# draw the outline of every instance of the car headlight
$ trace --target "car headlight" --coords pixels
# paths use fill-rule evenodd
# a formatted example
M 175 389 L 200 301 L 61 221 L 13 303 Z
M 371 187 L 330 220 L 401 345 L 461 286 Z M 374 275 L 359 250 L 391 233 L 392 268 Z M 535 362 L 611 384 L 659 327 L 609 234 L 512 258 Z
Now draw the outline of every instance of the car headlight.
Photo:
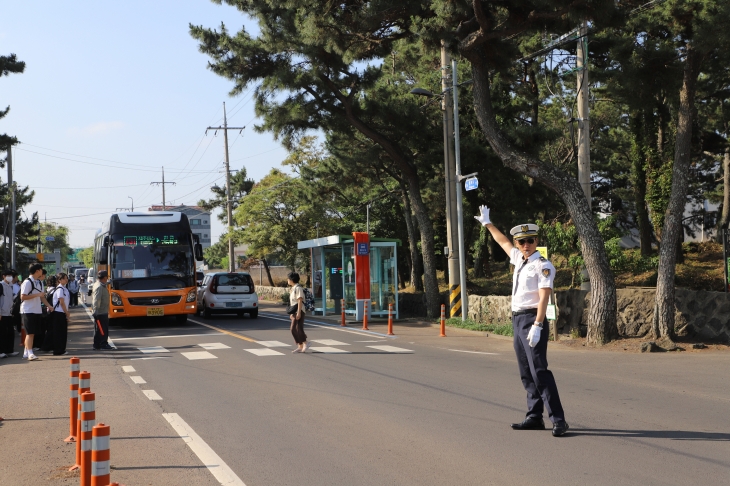
M 123 306 L 123 303 L 121 298 L 119 294 L 112 292 L 111 295 L 111 300 L 113 305 L 118 306 Z
M 193 289 L 189 291 L 186 298 L 186 302 L 193 302 L 196 300 L 197 296 L 197 289 Z

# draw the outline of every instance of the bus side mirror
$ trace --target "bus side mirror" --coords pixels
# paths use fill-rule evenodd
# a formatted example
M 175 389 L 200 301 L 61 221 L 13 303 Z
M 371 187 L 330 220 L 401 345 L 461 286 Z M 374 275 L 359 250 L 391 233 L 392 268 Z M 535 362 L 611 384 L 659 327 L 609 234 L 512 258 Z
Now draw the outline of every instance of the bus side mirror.
M 198 243 L 197 242 L 194 246 L 194 250 L 195 258 L 197 261 L 203 261 L 204 258 L 202 245 Z

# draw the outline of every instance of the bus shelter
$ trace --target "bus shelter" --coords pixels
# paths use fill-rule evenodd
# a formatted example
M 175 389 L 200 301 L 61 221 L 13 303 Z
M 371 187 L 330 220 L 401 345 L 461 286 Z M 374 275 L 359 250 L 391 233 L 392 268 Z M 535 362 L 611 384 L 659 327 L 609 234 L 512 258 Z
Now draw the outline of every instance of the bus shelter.
M 369 301 L 369 316 L 388 316 L 388 304 L 394 304 L 395 318 L 399 317 L 398 296 L 397 248 L 400 244 L 400 239 L 370 238 L 367 233 L 354 233 L 350 235 L 336 235 L 298 242 L 298 250 L 310 250 L 312 277 L 312 292 L 315 299 L 315 315 L 340 315 L 342 311 L 342 299 L 344 299 L 345 313 L 358 320 L 362 319 L 364 303 Z

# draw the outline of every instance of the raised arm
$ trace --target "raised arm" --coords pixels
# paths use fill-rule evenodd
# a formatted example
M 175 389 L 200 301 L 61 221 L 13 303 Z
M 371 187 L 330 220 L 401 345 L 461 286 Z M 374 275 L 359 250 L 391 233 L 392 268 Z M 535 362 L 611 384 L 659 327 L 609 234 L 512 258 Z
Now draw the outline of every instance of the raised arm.
M 489 230 L 494 239 L 507 254 L 509 256 L 514 247 L 511 241 L 495 226 L 491 222 L 489 214 L 491 210 L 486 205 L 480 206 L 480 215 L 473 217 Z

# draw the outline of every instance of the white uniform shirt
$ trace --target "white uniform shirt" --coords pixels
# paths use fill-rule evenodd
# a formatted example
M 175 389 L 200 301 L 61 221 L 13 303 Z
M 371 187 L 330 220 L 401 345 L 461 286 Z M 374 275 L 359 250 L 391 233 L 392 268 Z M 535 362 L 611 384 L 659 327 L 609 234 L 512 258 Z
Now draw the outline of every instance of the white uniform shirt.
M 36 280 L 32 276 L 23 281 L 21 285 L 21 295 L 34 295 L 44 293 L 44 286 L 42 281 Z M 34 298 L 33 299 L 21 301 L 20 314 L 42 314 L 42 306 L 40 298 Z
M 63 308 L 59 302 L 60 298 L 63 298 L 68 308 L 70 294 L 67 288 L 63 285 L 59 285 L 55 290 L 53 294 L 52 304 L 53 306 L 53 312 L 64 312 Z
M 513 248 L 510 254 L 510 263 L 515 266 L 513 277 L 513 289 L 511 306 L 513 312 L 537 308 L 539 301 L 539 288 L 552 288 L 555 275 L 555 269 L 550 261 L 541 257 L 540 253 L 536 251 L 525 261 L 523 255 L 517 248 Z

